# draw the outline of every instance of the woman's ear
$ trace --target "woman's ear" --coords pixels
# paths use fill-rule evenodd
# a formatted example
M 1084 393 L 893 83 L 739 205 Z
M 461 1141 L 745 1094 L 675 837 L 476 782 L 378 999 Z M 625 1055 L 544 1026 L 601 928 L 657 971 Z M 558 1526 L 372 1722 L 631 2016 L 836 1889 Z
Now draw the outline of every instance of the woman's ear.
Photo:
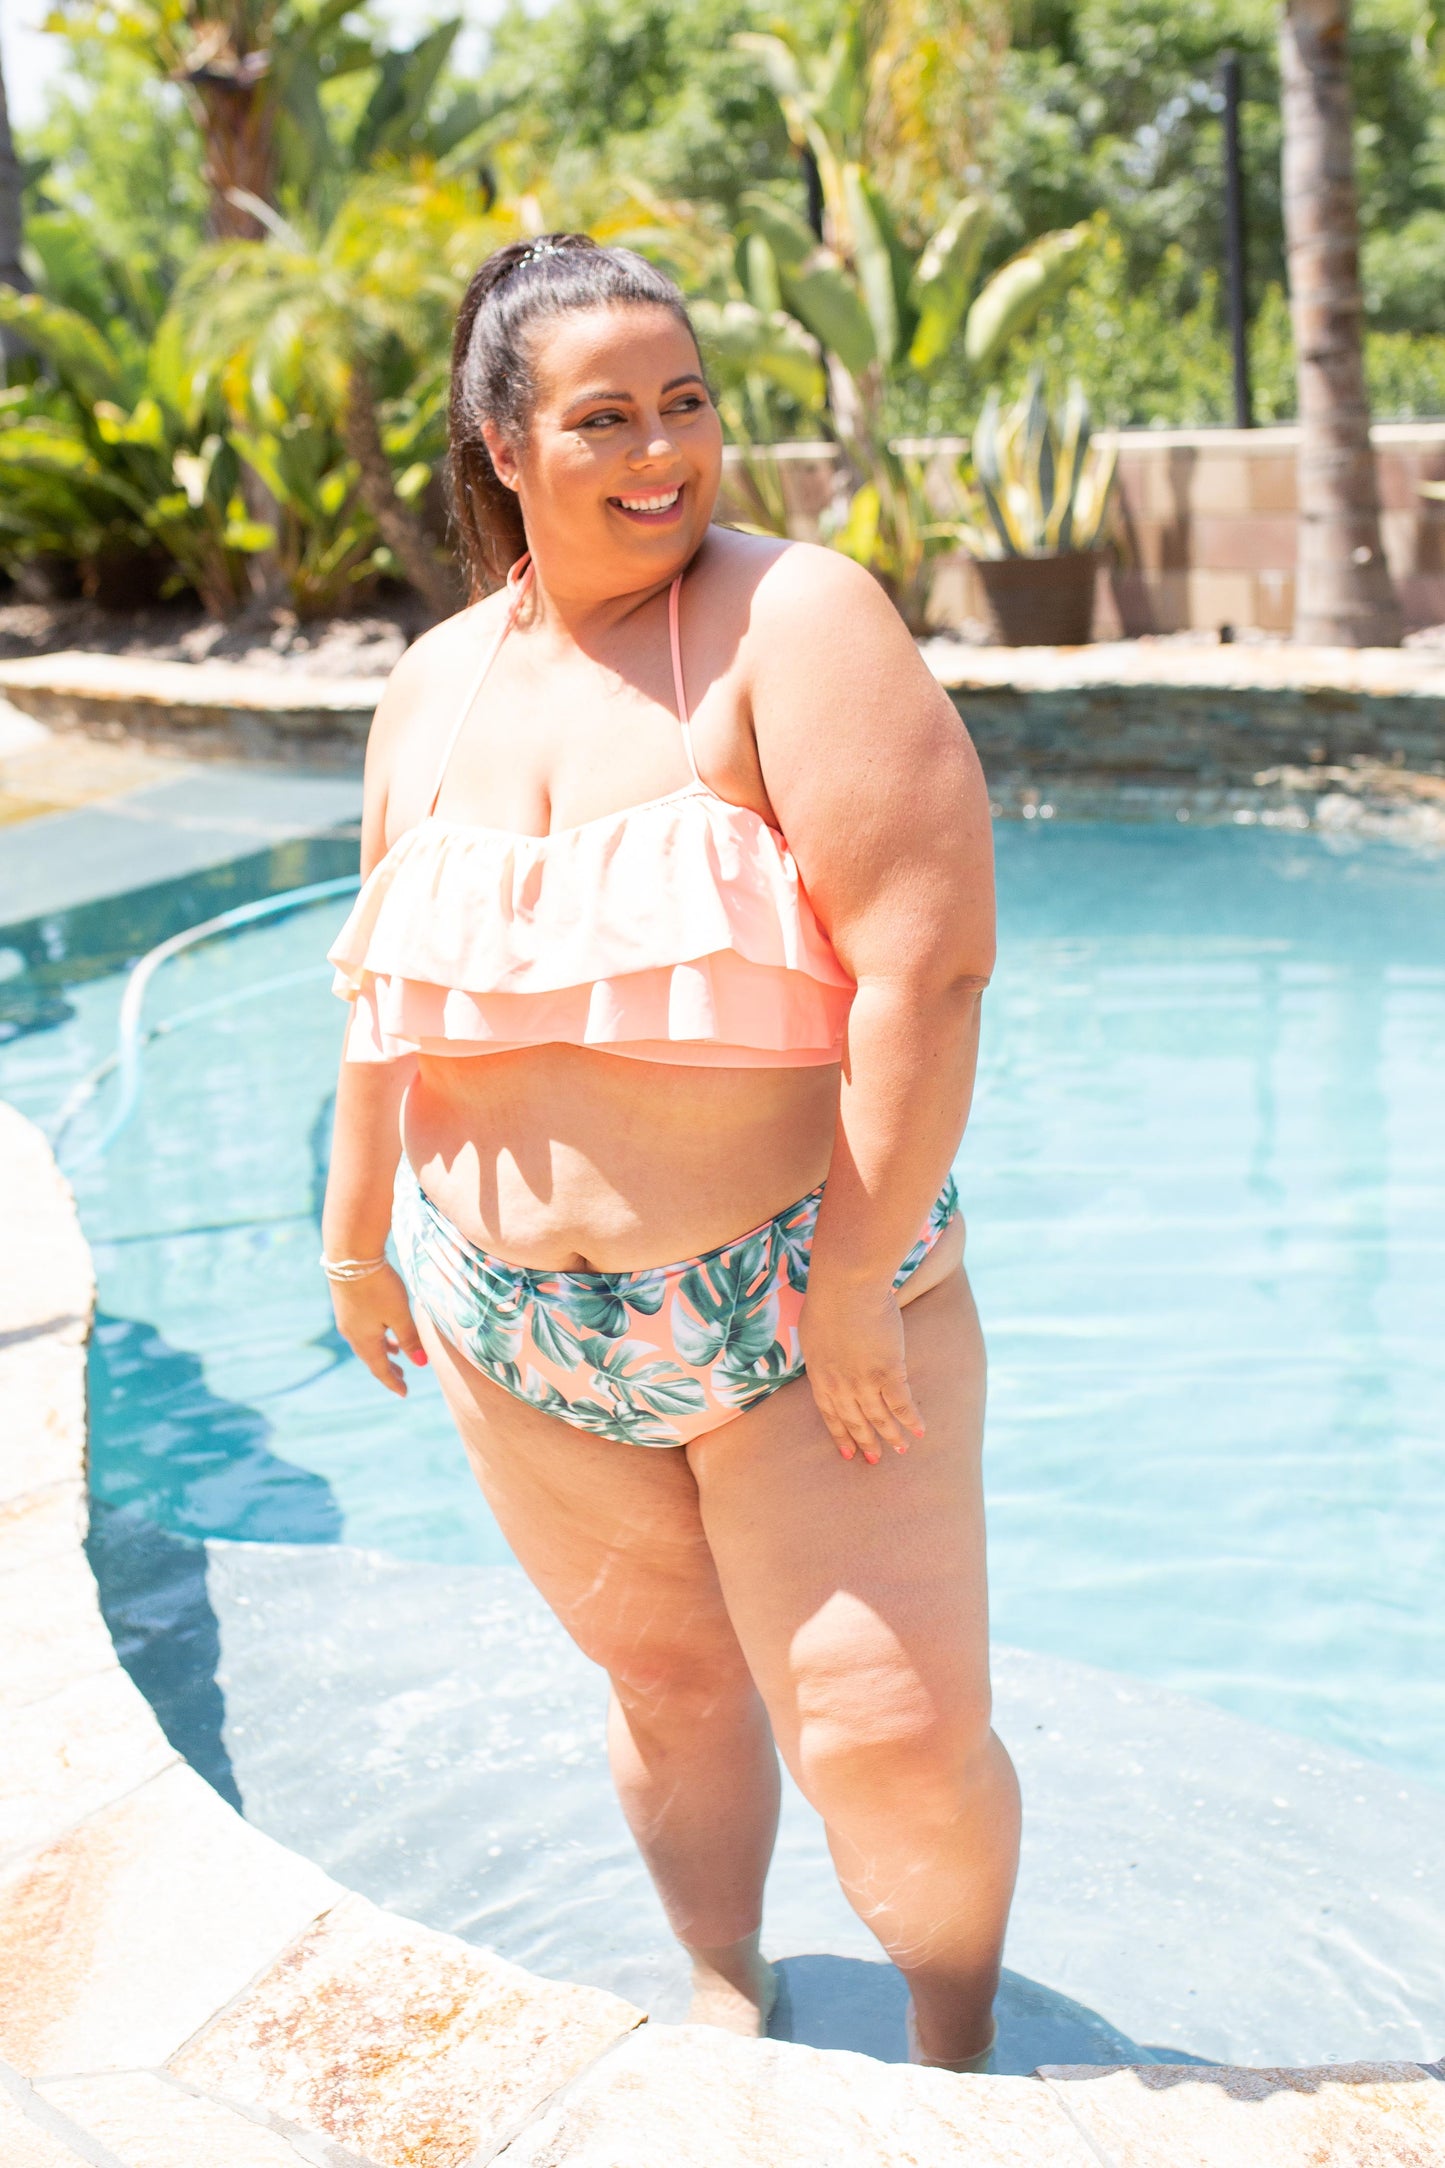
M 516 492 L 518 485 L 518 473 L 517 462 L 511 448 L 502 434 L 491 421 L 482 421 L 481 432 L 495 472 L 503 485 Z

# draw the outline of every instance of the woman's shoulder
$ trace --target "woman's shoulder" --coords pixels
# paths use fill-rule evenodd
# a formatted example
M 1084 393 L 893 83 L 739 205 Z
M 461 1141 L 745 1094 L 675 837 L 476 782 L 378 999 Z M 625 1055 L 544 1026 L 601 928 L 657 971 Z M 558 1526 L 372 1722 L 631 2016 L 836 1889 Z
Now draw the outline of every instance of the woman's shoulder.
M 433 625 L 406 648 L 388 678 L 371 727 L 371 747 L 383 755 L 400 740 L 412 737 L 414 725 L 421 733 L 434 732 L 439 714 L 451 712 L 464 698 L 467 679 L 506 610 L 506 594 L 497 592 Z
M 709 580 L 721 602 L 734 605 L 746 618 L 750 638 L 770 639 L 783 630 L 807 646 L 845 628 L 856 631 L 861 623 L 872 632 L 891 623 L 902 633 L 902 622 L 874 576 L 856 561 L 824 545 L 715 527 L 709 532 L 706 563 Z

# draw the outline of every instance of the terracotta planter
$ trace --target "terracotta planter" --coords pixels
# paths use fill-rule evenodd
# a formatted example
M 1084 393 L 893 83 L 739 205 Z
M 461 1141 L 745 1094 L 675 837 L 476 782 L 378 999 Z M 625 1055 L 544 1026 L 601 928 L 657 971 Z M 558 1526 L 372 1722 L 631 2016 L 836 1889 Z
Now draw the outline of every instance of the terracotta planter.
M 1097 572 L 1103 551 L 1071 551 L 1053 556 L 975 559 L 975 569 L 985 596 L 994 637 L 1003 645 L 1084 645 L 1090 640 Z

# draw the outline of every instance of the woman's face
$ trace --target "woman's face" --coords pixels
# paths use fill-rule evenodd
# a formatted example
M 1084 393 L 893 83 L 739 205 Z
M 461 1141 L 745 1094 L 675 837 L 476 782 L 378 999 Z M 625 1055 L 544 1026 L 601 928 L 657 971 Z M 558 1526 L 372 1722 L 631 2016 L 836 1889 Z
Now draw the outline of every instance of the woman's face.
M 689 331 L 663 306 L 628 303 L 575 311 L 535 326 L 532 365 L 538 395 L 525 442 L 511 447 L 487 424 L 485 434 L 499 477 L 518 492 L 530 543 L 544 578 L 573 591 L 610 597 L 667 579 L 692 557 L 712 517 L 721 475 L 722 433 Z

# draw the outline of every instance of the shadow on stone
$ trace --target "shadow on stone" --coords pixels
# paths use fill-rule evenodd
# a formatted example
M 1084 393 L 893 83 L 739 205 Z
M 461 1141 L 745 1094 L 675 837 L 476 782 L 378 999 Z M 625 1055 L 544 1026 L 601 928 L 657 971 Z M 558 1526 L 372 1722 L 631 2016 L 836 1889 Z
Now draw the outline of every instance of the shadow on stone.
M 92 1506 L 87 1552 L 98 1586 L 102 1613 L 121 1662 L 151 1706 L 169 1742 L 227 1802 L 240 1811 L 243 1803 L 223 1737 L 225 1702 L 216 1678 L 220 1655 L 219 1627 L 207 1590 L 207 1558 L 204 1543 L 162 1531 L 137 1512 L 111 1508 L 97 1501 Z
M 908 1996 L 902 1976 L 890 1964 L 818 1953 L 779 1960 L 782 1989 L 769 2036 L 819 2048 L 852 2050 L 892 2064 L 907 2061 L 905 2018 Z M 1198 2059 L 1140 2046 L 1099 2014 L 1038 1983 L 1005 1970 L 996 2007 L 999 2032 L 994 2067 L 998 2075 L 1029 2075 L 1042 2064 L 1101 2065 L 1167 2061 L 1192 2062 Z

